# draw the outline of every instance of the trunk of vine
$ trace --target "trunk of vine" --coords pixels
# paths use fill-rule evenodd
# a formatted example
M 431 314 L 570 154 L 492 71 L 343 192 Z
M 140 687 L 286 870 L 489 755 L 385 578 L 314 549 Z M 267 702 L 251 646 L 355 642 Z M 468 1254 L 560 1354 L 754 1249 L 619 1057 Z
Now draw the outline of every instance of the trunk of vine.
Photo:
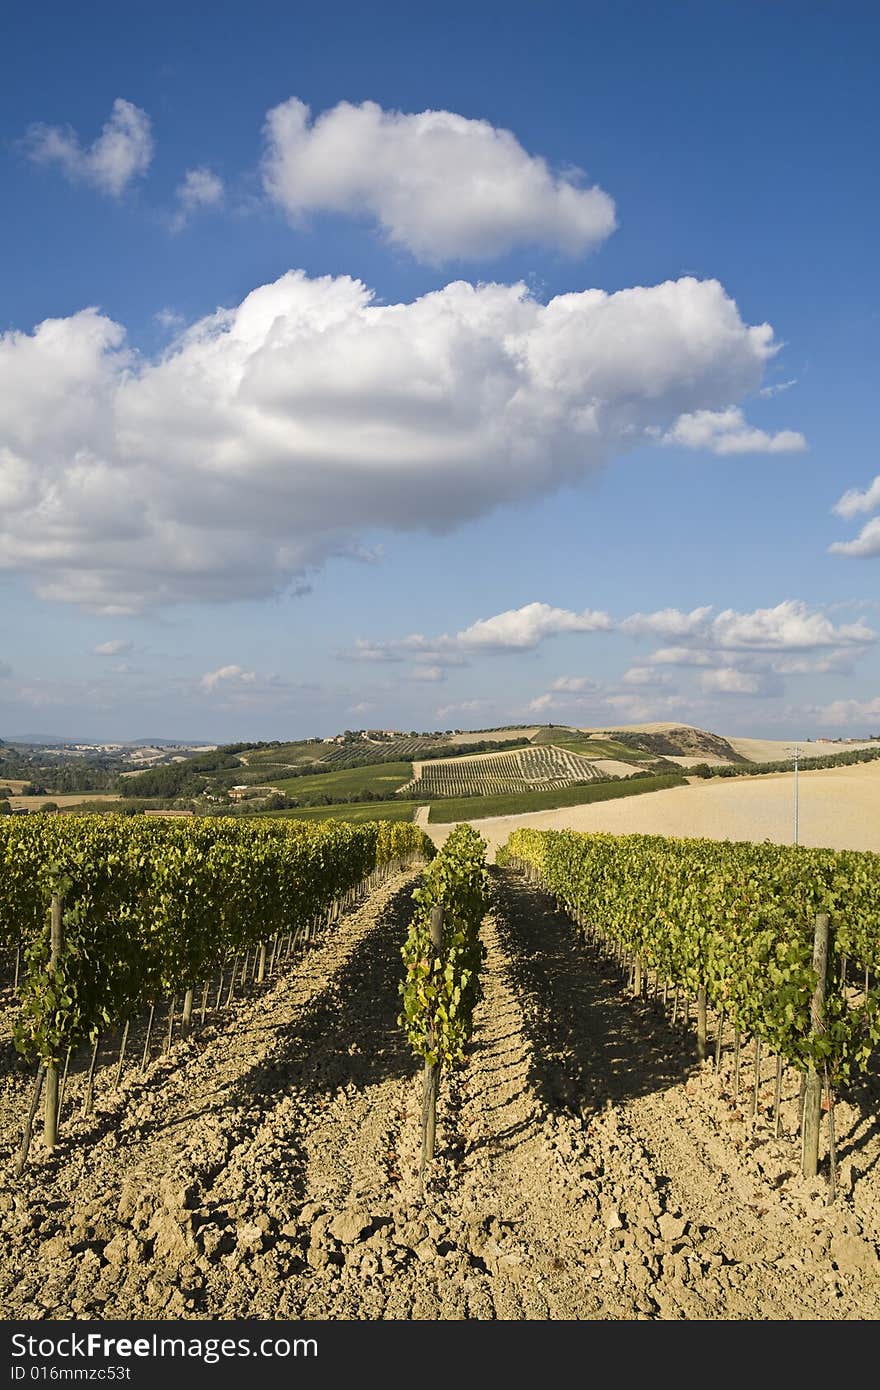
M 266 942 L 262 942 L 260 946 L 259 957 L 256 980 L 260 984 L 264 982 L 266 974 L 267 954 Z
M 25 1123 L 22 1142 L 14 1174 L 16 1178 L 20 1177 L 24 1169 L 28 1154 L 33 1130 L 33 1126 L 39 1105 L 45 1074 L 45 1064 L 40 1063 L 37 1070 L 30 1107 Z
M 59 1083 L 58 1059 L 53 1058 L 47 1061 L 44 1109 L 44 1141 L 50 1152 L 57 1146 L 57 1134 Z M 50 956 L 48 964 L 48 972 L 54 976 L 60 959 L 63 945 L 63 918 L 64 902 L 60 894 L 54 894 L 51 899 L 50 916 Z
M 420 1176 L 423 1181 L 426 1164 L 434 1158 L 436 1129 L 436 1107 L 439 1084 L 440 1062 L 432 1063 L 426 1061 L 424 1076 L 424 1094 L 422 1118 L 422 1152 Z M 443 906 L 435 903 L 430 912 L 430 933 L 431 945 L 436 956 L 442 954 L 443 938 Z M 432 1049 L 435 1042 L 433 1024 L 430 1031 L 430 1041 Z
M 436 1106 L 439 1082 L 439 1064 L 425 1063 L 422 1123 L 422 1143 L 421 1174 L 423 1178 L 427 1162 L 433 1160 L 435 1149 L 436 1123 Z
M 59 1082 L 59 1070 L 57 1061 L 51 1060 L 46 1065 L 45 1095 L 44 1104 L 44 1143 L 51 1152 L 57 1146 L 57 1125 Z

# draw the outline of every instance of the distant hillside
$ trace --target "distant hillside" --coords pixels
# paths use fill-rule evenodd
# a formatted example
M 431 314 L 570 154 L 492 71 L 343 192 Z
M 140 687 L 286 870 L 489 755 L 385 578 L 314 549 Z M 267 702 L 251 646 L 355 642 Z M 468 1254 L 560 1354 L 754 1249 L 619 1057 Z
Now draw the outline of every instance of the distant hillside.
M 749 760 L 736 750 L 728 740 L 719 735 L 691 726 L 679 726 L 671 725 L 660 730 L 650 731 L 642 729 L 610 729 L 599 731 L 604 735 L 636 751 L 660 757 L 707 757 L 718 758 L 732 764 L 747 765 Z

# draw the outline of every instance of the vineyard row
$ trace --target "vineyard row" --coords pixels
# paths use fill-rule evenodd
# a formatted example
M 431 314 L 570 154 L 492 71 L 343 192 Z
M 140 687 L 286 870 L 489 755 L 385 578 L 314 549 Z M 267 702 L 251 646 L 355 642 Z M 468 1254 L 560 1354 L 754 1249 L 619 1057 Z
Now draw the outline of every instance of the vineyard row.
M 756 1042 L 756 1077 L 759 1072 L 761 1043 L 777 1056 L 777 1098 L 782 1065 L 792 1065 L 802 1076 L 802 1156 L 804 1176 L 814 1176 L 817 1163 L 821 1090 L 875 1066 L 880 1026 L 880 855 L 650 836 L 519 830 L 512 834 L 497 861 L 524 870 L 548 890 L 588 936 L 619 959 L 640 995 L 648 971 L 675 988 L 696 1001 L 698 1057 L 707 1056 L 707 1006 L 717 1010 L 719 1043 L 726 1019 L 734 1026 L 736 1053 L 742 1033 L 750 1033 Z

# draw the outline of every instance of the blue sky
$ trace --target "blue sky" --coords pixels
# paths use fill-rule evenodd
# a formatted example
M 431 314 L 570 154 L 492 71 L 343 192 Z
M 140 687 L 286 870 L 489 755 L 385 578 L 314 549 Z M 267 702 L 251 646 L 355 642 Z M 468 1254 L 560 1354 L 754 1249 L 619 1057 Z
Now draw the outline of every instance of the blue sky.
M 257 4 L 129 10 L 44 6 L 7 20 L 8 71 L 0 96 L 0 736 L 39 731 L 91 738 L 289 738 L 369 725 L 424 729 L 548 721 L 607 726 L 658 719 L 777 737 L 880 731 L 880 491 L 877 449 L 877 64 L 880 17 L 872 4 L 450 4 L 434 15 L 403 5 L 312 7 Z

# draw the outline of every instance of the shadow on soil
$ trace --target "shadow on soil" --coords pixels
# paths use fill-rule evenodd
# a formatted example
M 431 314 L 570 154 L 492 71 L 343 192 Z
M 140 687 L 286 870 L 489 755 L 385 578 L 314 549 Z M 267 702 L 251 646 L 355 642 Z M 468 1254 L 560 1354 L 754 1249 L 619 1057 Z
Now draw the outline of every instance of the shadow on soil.
M 410 880 L 389 897 L 342 968 L 330 976 L 288 1027 L 276 1026 L 277 1040 L 270 1053 L 235 1081 L 200 1092 L 200 1100 L 210 1097 L 210 1105 L 195 1105 L 191 1112 L 168 1120 L 161 1104 L 135 1137 L 120 1131 L 119 1147 L 138 1146 L 164 1130 L 197 1119 L 207 1108 L 214 1114 L 246 1110 L 249 1130 L 256 1131 L 266 1114 L 291 1085 L 312 1094 L 332 1093 L 349 1083 L 361 1088 L 392 1078 L 414 1075 L 422 1065 L 410 1052 L 397 1020 L 401 1005 L 398 989 L 403 970 L 400 952 L 411 916 L 414 880 Z M 56 1155 L 33 1154 L 50 1168 L 63 1161 L 69 1150 L 85 1141 L 94 1143 L 118 1127 L 120 1102 L 107 1110 L 95 1109 L 86 1136 L 80 1131 L 70 1136 L 64 1124 Z M 225 1035 L 231 1048 L 236 1038 L 271 1031 L 273 1025 L 249 1024 L 237 1029 L 236 1020 L 225 1011 L 194 1038 L 202 1047 Z M 89 1061 L 85 1048 L 73 1060 L 70 1081 L 72 1090 L 82 1080 Z M 172 1052 L 146 1084 L 172 1074 L 179 1063 Z M 104 1076 L 96 1078 L 99 1090 L 108 1085 L 106 1078 L 116 1049 L 103 1046 Z M 248 984 L 236 997 L 241 1002 L 254 1001 L 263 987 Z M 133 1028 L 128 1057 L 135 1060 L 142 1043 Z M 299 964 L 293 959 L 283 969 L 292 978 Z M 156 1020 L 157 1035 L 166 1027 L 165 1020 Z
M 341 970 L 335 973 L 290 1029 L 281 1034 L 271 1057 L 248 1072 L 232 1091 L 230 1101 L 237 1106 L 257 1095 L 275 1095 L 288 1083 L 309 1093 L 333 1092 L 349 1083 L 361 1088 L 395 1078 L 413 1076 L 421 1065 L 410 1051 L 397 1020 L 401 1007 L 399 985 L 403 971 L 400 952 L 412 913 L 412 881 L 392 895 Z
M 608 1101 L 616 1103 L 684 1081 L 696 1068 L 695 1037 L 681 1028 L 673 1029 L 661 1007 L 629 997 L 615 963 L 589 944 L 567 914 L 558 910 L 548 895 L 516 874 L 492 869 L 499 935 L 511 962 L 510 976 L 523 1008 L 525 1025 L 535 1056 L 528 1081 L 550 1108 L 585 1115 L 601 1110 Z

